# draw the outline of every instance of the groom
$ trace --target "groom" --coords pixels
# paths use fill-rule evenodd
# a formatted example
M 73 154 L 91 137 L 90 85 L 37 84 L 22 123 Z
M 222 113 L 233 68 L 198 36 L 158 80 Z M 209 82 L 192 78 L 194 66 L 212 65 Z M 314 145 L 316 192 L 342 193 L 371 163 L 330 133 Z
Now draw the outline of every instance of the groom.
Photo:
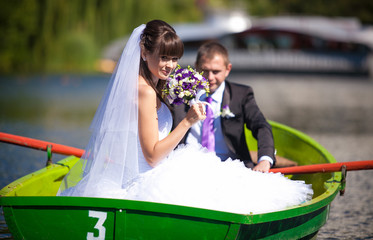
M 196 71 L 203 72 L 203 76 L 210 82 L 210 94 L 202 96 L 200 101 L 212 102 L 206 107 L 207 115 L 207 119 L 192 126 L 192 127 L 180 143 L 200 143 L 211 151 L 215 151 L 217 155 L 224 161 L 229 157 L 242 160 L 246 166 L 254 170 L 264 172 L 268 171 L 275 163 L 274 145 L 271 127 L 263 115 L 256 103 L 253 92 L 252 87 L 236 84 L 226 80 L 231 70 L 232 66 L 229 60 L 226 48 L 217 42 L 209 42 L 201 46 L 198 51 L 196 62 Z M 251 130 L 253 135 L 258 141 L 258 160 L 256 166 L 253 162 L 245 139 L 244 128 L 244 123 Z M 175 127 L 184 117 L 188 109 L 187 105 L 173 106 L 174 123 Z M 209 110 L 211 105 L 213 114 L 211 121 L 208 120 Z M 214 126 L 208 126 L 210 122 Z

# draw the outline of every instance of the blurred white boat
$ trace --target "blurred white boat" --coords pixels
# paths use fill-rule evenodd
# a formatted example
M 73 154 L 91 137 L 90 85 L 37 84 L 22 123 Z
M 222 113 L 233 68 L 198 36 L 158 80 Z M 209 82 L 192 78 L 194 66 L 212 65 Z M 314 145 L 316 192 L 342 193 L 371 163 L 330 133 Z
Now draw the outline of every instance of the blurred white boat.
M 291 72 L 343 73 L 373 74 L 373 27 L 363 27 L 356 18 L 340 18 L 312 17 L 308 16 L 300 17 L 287 16 L 262 18 L 251 18 L 239 11 L 230 11 L 208 16 L 203 23 L 186 23 L 173 25 L 178 34 L 184 42 L 185 52 L 179 63 L 184 67 L 189 65 L 194 66 L 197 49 L 202 43 L 213 40 L 218 41 L 228 48 L 234 71 L 257 71 L 264 72 L 268 71 Z M 126 41 L 122 39 L 110 45 L 105 49 L 103 59 L 111 61 L 116 61 L 124 46 Z

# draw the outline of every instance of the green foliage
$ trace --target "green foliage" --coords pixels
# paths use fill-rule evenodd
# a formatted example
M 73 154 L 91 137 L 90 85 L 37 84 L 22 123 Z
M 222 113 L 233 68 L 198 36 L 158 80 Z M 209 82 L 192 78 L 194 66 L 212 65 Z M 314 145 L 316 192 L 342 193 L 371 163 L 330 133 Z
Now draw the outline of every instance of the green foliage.
M 193 0 L 66 0 L 13 0 L 9 1 L 3 0 L 0 5 L 0 73 L 60 72 L 65 71 L 73 72 L 94 71 L 95 63 L 100 56 L 101 49 L 112 40 L 128 34 L 137 26 L 153 19 L 161 19 L 171 23 L 186 21 L 195 21 L 201 19 L 201 14 L 196 7 Z
M 137 26 L 153 19 L 161 19 L 171 23 L 197 21 L 202 19 L 202 13 L 195 4 L 202 1 L 190 0 L 7 0 L 0 0 L 0 74 L 7 73 L 52 72 L 73 71 L 71 72 L 94 71 L 94 64 L 100 56 L 101 49 L 111 41 L 128 34 Z M 236 0 L 232 1 L 220 0 L 211 0 L 208 5 L 219 8 L 236 7 L 246 3 L 250 14 L 256 16 L 285 15 L 312 15 L 357 17 L 364 23 L 373 24 L 373 1 L 369 0 L 314 0 L 310 1 L 288 0 Z
M 17 71 L 28 70 L 32 61 L 34 60 L 30 54 L 29 46 L 33 44 L 37 30 L 37 16 L 35 16 L 36 6 L 35 1 L 32 0 L 28 1 L 8 1 L 6 5 L 3 0 L 1 4 L 0 9 L 0 40 L 0 72 L 8 71 L 6 69 L 16 69 Z
M 95 59 L 99 58 L 99 52 L 97 52 L 97 47 L 94 38 L 89 34 L 85 32 L 70 32 L 57 39 L 53 47 L 49 52 L 47 56 L 46 67 L 47 71 L 58 72 L 61 68 L 69 72 L 78 70 L 83 71 L 90 71 L 95 64 Z

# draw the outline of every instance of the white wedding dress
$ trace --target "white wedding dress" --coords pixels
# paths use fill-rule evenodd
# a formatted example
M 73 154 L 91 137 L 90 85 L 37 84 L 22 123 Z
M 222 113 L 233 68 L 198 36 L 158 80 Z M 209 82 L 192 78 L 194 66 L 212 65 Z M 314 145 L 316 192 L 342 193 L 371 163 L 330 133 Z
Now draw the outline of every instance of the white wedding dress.
M 213 153 L 209 152 L 200 145 L 182 145 L 174 151 L 155 168 L 151 168 L 147 163 L 142 153 L 139 153 L 139 160 L 140 174 L 124 189 L 113 189 L 101 194 L 106 197 L 155 202 L 203 208 L 243 214 L 271 212 L 302 203 L 311 199 L 313 192 L 311 185 L 307 185 L 302 181 L 293 181 L 278 173 L 262 173 L 253 171 L 245 167 L 241 161 L 229 159 L 223 162 Z M 172 127 L 172 117 L 167 107 L 163 104 L 158 111 L 159 131 L 160 139 L 166 137 Z

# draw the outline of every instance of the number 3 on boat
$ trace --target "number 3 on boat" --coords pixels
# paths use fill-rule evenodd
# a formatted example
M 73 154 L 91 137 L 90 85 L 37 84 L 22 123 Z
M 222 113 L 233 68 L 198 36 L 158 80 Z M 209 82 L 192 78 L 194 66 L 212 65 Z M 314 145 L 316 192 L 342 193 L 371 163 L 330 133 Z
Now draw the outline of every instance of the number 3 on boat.
M 107 213 L 105 212 L 101 212 L 97 211 L 89 210 L 89 217 L 96 218 L 98 218 L 97 224 L 93 227 L 98 230 L 98 235 L 97 237 L 93 236 L 96 235 L 92 232 L 88 232 L 87 236 L 87 240 L 104 240 L 105 238 L 106 229 L 103 225 L 107 217 Z

